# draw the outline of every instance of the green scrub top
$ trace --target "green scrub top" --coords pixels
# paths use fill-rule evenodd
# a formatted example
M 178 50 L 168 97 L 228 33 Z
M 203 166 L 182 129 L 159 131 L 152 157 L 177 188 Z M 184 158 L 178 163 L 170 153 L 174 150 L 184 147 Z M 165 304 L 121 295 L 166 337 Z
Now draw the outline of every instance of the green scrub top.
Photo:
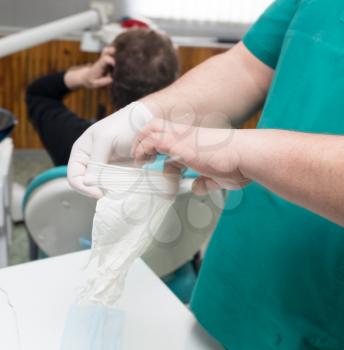
M 230 193 L 227 205 L 209 246 L 193 296 L 191 306 L 194 313 L 204 328 L 229 350 L 317 350 L 344 350 L 344 229 L 308 211 L 286 201 L 254 182 L 244 190 Z M 276 128 L 321 133 L 344 134 L 344 0 L 276 0 L 248 32 L 243 41 L 247 48 L 259 59 L 267 65 L 275 69 L 275 75 L 258 128 Z

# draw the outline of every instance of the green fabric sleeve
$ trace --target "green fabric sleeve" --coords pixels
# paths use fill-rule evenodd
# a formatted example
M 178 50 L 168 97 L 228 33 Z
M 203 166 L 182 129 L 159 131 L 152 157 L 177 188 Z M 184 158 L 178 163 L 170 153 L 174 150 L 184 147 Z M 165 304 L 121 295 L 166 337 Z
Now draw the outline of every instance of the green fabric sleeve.
M 299 0 L 277 0 L 272 3 L 256 22 L 249 30 L 242 40 L 244 44 L 252 54 L 267 65 L 274 69 L 276 68 L 285 35 L 299 4 Z

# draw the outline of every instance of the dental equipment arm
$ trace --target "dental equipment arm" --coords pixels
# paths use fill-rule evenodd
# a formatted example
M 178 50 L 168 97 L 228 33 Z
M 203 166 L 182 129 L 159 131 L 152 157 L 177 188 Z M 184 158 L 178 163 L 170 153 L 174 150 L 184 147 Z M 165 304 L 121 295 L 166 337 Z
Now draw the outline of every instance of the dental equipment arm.
M 58 20 L 27 30 L 7 36 L 1 39 L 0 40 L 0 58 L 51 40 L 57 38 L 74 31 L 97 27 L 101 25 L 104 18 L 98 9 L 91 9 L 91 10 L 74 15 Z

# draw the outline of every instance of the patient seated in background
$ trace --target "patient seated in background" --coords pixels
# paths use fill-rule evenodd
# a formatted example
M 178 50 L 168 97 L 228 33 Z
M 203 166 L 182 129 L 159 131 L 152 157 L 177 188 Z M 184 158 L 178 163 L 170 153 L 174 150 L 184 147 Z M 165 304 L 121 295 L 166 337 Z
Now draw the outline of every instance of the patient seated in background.
M 66 165 L 68 161 L 72 146 L 79 137 L 100 116 L 95 116 L 94 121 L 84 119 L 70 110 L 64 105 L 63 100 L 66 95 L 80 88 L 97 89 L 107 87 L 114 109 L 119 109 L 151 93 L 159 90 L 169 85 L 179 76 L 179 65 L 176 51 L 170 39 L 164 34 L 148 29 L 130 29 L 117 37 L 112 44 L 104 49 L 98 61 L 92 64 L 79 67 L 73 67 L 66 71 L 50 74 L 35 81 L 28 87 L 26 99 L 29 118 L 55 166 Z

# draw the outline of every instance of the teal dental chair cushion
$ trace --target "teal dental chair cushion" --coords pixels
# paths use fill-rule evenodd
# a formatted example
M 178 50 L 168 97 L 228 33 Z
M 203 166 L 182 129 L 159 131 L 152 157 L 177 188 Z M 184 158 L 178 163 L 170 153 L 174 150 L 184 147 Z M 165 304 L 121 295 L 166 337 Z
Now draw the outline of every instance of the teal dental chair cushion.
M 60 166 L 48 170 L 43 172 L 34 178 L 30 183 L 27 188 L 23 201 L 23 208 L 24 210 L 28 201 L 28 200 L 35 189 L 39 188 L 43 184 L 58 178 L 67 177 L 67 166 Z

